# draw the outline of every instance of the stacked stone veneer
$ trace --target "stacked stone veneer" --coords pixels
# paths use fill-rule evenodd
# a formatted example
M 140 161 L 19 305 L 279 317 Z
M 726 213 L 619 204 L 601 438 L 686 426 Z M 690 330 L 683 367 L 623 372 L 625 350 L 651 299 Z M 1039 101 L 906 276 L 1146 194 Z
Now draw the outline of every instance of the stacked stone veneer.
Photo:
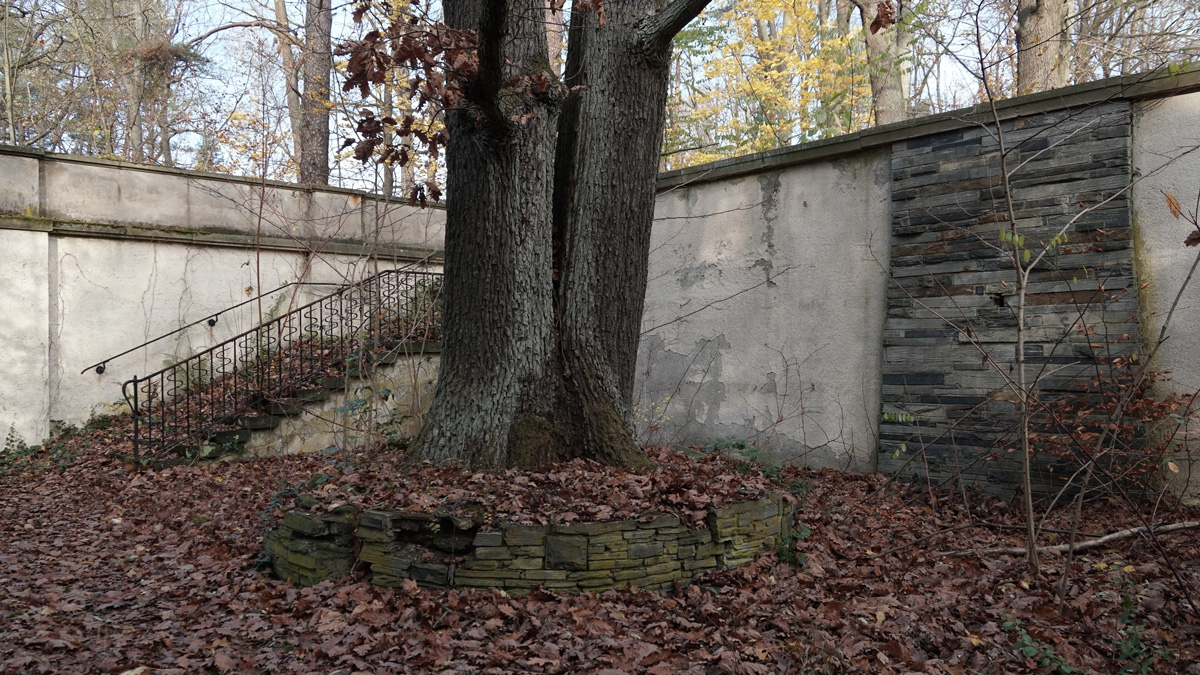
M 999 230 L 1008 220 L 997 135 L 994 128 L 973 127 L 902 141 L 892 147 L 892 240 L 884 351 L 879 470 L 929 476 L 936 483 L 958 476 L 1003 492 L 1019 482 L 1018 454 L 1005 451 L 1015 446 L 1016 395 L 1005 383 L 1016 360 L 1016 275 L 1011 262 L 999 249 Z M 1002 122 L 1016 222 L 1033 257 L 1068 222 L 1068 241 L 1032 272 L 1027 298 L 1026 370 L 1042 398 L 1077 389 L 1104 368 L 1102 358 L 1131 353 L 1138 348 L 1137 311 L 1128 190 L 1131 180 L 1129 103 L 1118 102 L 1020 117 Z M 1045 457 L 1035 464 L 1035 490 L 1055 491 L 1067 472 Z M 1117 346 L 1103 343 L 1124 334 L 1130 338 Z
M 345 574 L 360 562 L 370 566 L 376 586 L 399 586 L 406 578 L 426 587 L 496 587 L 520 595 L 538 586 L 569 593 L 633 586 L 665 590 L 704 571 L 747 565 L 761 552 L 775 548 L 792 528 L 793 508 L 779 493 L 761 499 L 709 511 L 706 528 L 693 530 L 684 526 L 676 514 L 659 514 L 643 522 L 638 520 L 550 525 L 509 525 L 497 530 L 483 530 L 460 518 L 430 514 L 370 509 L 357 514 L 355 531 L 346 507 L 323 515 L 298 510 L 287 514 L 282 527 L 268 533 L 264 546 L 278 575 L 306 585 Z M 355 536 L 359 541 L 359 553 L 354 556 Z

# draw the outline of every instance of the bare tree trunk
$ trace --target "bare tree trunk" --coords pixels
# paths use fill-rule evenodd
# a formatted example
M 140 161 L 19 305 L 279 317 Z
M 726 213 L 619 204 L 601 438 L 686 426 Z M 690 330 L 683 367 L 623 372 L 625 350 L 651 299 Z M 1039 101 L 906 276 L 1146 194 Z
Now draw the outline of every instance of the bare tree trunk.
M 561 77 L 563 64 L 562 53 L 564 44 L 565 24 L 565 17 L 562 8 L 553 8 L 554 2 L 547 4 L 546 15 L 547 38 L 549 59 L 551 70 L 555 75 Z
M 328 184 L 329 172 L 329 135 L 330 103 L 329 80 L 332 67 L 331 36 L 332 19 L 331 0 L 306 0 L 305 47 L 303 58 L 304 91 L 301 106 L 301 125 L 299 133 L 300 156 L 299 161 L 299 183 L 307 185 L 319 185 Z
M 449 26 L 479 32 L 480 73 L 469 86 L 466 104 L 448 112 L 447 228 L 445 241 L 444 322 L 443 351 L 435 397 L 412 451 L 420 457 L 436 461 L 457 460 L 483 467 L 538 464 L 541 458 L 521 456 L 511 448 L 548 446 L 548 419 L 556 392 L 551 376 L 552 332 L 551 208 L 549 198 L 553 185 L 553 157 L 558 105 L 550 96 L 540 99 L 501 93 L 502 85 L 513 78 L 529 75 L 548 65 L 542 0 L 445 0 L 444 11 Z
M 135 3 L 134 10 L 135 18 L 134 49 L 122 49 L 117 15 L 116 0 L 110 0 L 107 6 L 110 32 L 109 40 L 113 53 L 112 57 L 117 60 L 117 74 L 125 90 L 125 149 L 124 156 L 134 162 L 140 162 L 143 158 L 142 98 L 141 85 L 142 73 L 141 60 L 137 53 L 137 43 L 142 37 L 141 1 Z M 128 57 L 128 63 L 121 63 L 119 59 L 123 55 Z
M 912 13 L 907 4 L 901 2 L 897 10 L 899 22 L 873 33 L 869 28 L 864 29 L 868 68 L 876 120 L 876 125 L 883 125 L 908 119 L 909 80 L 908 65 L 908 53 L 912 35 L 906 19 Z M 874 21 L 878 12 L 876 3 L 855 0 L 861 14 L 863 26 L 868 28 Z
M 10 15 L 11 11 L 6 3 L 3 19 L 3 56 L 2 60 L 4 83 L 5 112 L 7 125 L 7 141 L 9 145 L 16 145 L 14 102 L 13 103 L 15 88 L 13 80 L 15 72 L 12 62 L 13 56 L 10 47 Z
M 835 10 L 836 12 L 836 22 L 838 30 L 838 34 L 843 37 L 849 34 L 851 18 L 855 5 L 854 0 L 836 0 Z
M 165 166 L 173 167 L 174 165 L 171 143 L 174 133 L 170 127 L 169 110 L 169 86 L 165 94 L 159 114 L 158 127 L 159 127 L 160 163 Z
M 394 179 L 395 175 L 395 168 L 393 162 L 384 162 L 382 168 L 382 177 L 381 194 L 387 199 L 391 199 L 395 193 Z M 382 86 L 382 94 L 380 108 L 381 115 L 385 118 L 394 116 L 393 89 L 391 77 L 387 77 Z M 394 138 L 394 130 L 389 126 L 385 126 L 383 136 L 383 143 L 385 147 L 390 146 Z
M 285 0 L 274 0 L 274 10 L 277 27 L 276 36 L 279 41 L 278 47 L 282 62 L 285 78 L 286 98 L 293 143 L 293 158 L 298 164 L 301 156 L 300 131 L 302 126 L 301 115 L 300 89 L 298 69 L 292 49 L 293 43 Z
M 670 39 L 707 3 L 648 3 L 641 0 L 606 0 L 606 23 L 602 28 L 595 13 L 573 14 L 567 70 L 569 86 L 587 86 L 585 94 L 568 102 L 560 126 L 555 193 L 556 267 L 560 274 L 556 311 L 561 323 L 561 354 L 566 402 L 563 408 L 584 413 L 564 421 L 568 437 L 589 456 L 611 463 L 632 464 L 640 455 L 629 426 L 635 364 L 644 300 L 657 170 L 670 73 Z
M 1069 81 L 1070 33 L 1067 21 L 1071 7 L 1071 0 L 1018 0 L 1016 37 L 1017 47 L 1017 94 L 1025 94 L 1068 86 Z

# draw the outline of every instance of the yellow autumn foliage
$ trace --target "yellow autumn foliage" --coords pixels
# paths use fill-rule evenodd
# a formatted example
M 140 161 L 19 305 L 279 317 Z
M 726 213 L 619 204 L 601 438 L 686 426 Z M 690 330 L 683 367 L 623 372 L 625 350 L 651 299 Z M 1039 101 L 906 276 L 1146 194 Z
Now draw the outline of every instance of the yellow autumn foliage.
M 833 5 L 815 0 L 757 0 L 750 2 L 722 2 L 713 6 L 698 25 L 685 31 L 677 42 L 675 81 L 669 103 L 663 169 L 671 169 L 848 133 L 869 126 L 871 118 L 871 92 L 860 30 L 839 31 L 832 16 L 818 16 L 823 6 Z

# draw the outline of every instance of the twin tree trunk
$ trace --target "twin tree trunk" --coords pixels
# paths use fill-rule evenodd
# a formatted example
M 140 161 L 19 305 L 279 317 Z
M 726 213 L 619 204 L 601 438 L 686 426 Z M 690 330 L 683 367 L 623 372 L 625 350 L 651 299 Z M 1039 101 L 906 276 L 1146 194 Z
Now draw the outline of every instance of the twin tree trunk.
M 609 464 L 636 465 L 647 461 L 632 436 L 630 405 L 647 274 L 656 178 L 668 84 L 670 39 L 705 7 L 707 0 L 604 0 L 604 14 L 579 11 L 572 13 L 565 83 L 559 84 L 548 61 L 544 0 L 445 0 L 444 13 L 449 26 L 478 31 L 480 75 L 464 87 L 464 103 L 449 113 L 444 345 L 437 392 L 412 452 L 423 459 L 464 461 L 478 467 L 534 466 L 584 456 Z

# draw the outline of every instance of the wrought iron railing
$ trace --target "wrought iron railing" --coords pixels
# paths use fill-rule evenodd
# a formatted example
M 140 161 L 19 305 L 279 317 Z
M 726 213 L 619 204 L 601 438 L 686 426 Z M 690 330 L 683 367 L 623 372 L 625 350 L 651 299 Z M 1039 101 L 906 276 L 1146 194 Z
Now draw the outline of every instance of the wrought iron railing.
M 93 370 L 98 374 L 103 374 L 107 368 L 110 362 L 183 332 L 203 323 L 211 328 L 216 326 L 221 316 L 245 306 L 259 301 L 281 291 L 299 286 L 315 286 L 340 287 L 346 284 L 319 282 L 288 282 L 271 290 L 225 308 L 202 319 L 185 325 L 116 354 L 91 365 L 80 371 L 81 375 Z
M 292 411 L 297 403 L 297 393 L 320 387 L 324 378 L 358 374 L 407 342 L 440 342 L 441 318 L 441 273 L 390 269 L 301 306 L 150 375 L 134 378 L 122 384 L 122 392 L 132 412 L 134 460 L 139 462 L 143 454 L 158 454 L 198 447 L 220 437 L 220 433 L 251 425 L 252 418 Z

